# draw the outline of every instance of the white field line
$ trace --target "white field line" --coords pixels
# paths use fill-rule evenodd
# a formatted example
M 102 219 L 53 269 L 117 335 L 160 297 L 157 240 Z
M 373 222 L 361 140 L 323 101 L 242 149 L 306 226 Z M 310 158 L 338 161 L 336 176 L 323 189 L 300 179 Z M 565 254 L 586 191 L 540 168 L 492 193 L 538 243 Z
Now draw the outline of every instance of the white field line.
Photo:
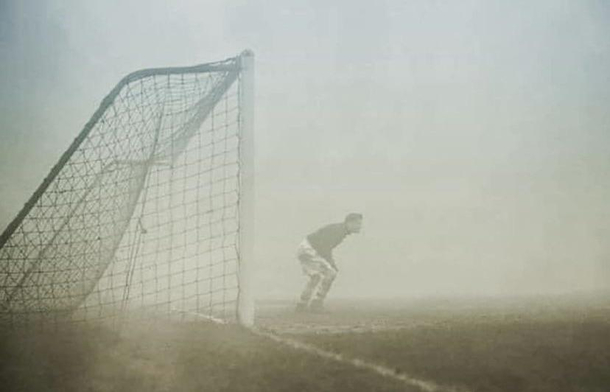
M 226 320 L 210 315 L 189 311 L 174 310 L 175 313 L 180 314 L 184 316 L 188 315 L 192 316 L 196 318 L 203 319 L 210 321 L 217 324 L 229 324 Z
M 431 381 L 418 379 L 410 376 L 404 373 L 400 373 L 387 367 L 360 359 L 355 359 L 347 358 L 340 354 L 324 350 L 309 344 L 288 338 L 280 336 L 271 331 L 254 328 L 249 329 L 257 335 L 266 337 L 274 341 L 292 348 L 304 351 L 317 356 L 333 360 L 359 368 L 372 371 L 384 377 L 393 379 L 401 382 L 410 387 L 417 387 L 420 391 L 431 392 L 471 392 L 467 389 L 453 386 L 442 386 Z
M 453 386 L 442 386 L 432 381 L 418 379 L 410 376 L 404 373 L 400 373 L 387 367 L 364 360 L 358 359 L 347 358 L 340 354 L 325 350 L 319 348 L 296 340 L 281 336 L 269 329 L 262 329 L 251 326 L 248 330 L 255 334 L 272 340 L 283 345 L 315 355 L 324 358 L 333 360 L 345 364 L 351 365 L 357 368 L 369 370 L 374 372 L 384 377 L 396 380 L 408 386 L 417 388 L 421 391 L 428 392 L 472 392 L 466 388 Z M 180 312 L 220 324 L 228 324 L 225 320 L 194 312 Z
M 359 333 L 361 334 L 375 332 L 384 332 L 418 328 L 422 326 L 435 325 L 431 323 L 427 324 L 419 324 L 395 326 L 346 325 L 324 326 L 313 326 L 309 324 L 294 324 L 287 326 L 272 327 L 273 330 L 282 334 L 297 335 L 308 334 L 325 335 L 329 335 L 349 333 Z

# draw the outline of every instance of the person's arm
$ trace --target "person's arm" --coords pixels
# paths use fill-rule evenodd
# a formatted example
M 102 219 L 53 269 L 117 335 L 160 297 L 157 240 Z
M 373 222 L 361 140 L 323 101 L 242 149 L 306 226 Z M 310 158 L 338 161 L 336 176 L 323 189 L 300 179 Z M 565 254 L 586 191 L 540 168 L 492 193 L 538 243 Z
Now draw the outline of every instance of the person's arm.
M 332 224 L 324 227 L 311 234 L 308 238 L 311 245 L 322 258 L 326 260 L 335 271 L 339 271 L 333 257 L 333 248 L 338 245 L 345 236 L 343 225 Z
M 338 269 L 334 260 L 332 253 L 332 251 L 329 252 L 324 254 L 320 254 L 331 266 L 334 270 L 338 272 Z
M 337 272 L 338 272 L 338 267 L 337 267 L 335 262 L 334 259 L 331 258 L 329 261 L 329 263 L 333 269 Z

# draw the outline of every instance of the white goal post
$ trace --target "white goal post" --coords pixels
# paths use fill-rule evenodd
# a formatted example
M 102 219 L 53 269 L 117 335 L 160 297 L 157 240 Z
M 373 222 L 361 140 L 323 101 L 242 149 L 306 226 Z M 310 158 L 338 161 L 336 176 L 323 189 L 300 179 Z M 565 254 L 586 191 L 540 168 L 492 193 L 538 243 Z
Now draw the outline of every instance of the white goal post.
M 239 242 L 240 246 L 239 291 L 238 314 L 239 323 L 251 327 L 254 323 L 254 295 L 253 291 L 254 251 L 254 183 L 255 179 L 254 170 L 255 166 L 254 153 L 254 53 L 248 49 L 240 55 L 242 74 L 240 96 L 241 118 L 240 122 L 241 138 L 240 154 L 241 172 L 241 181 L 240 185 L 241 193 L 240 210 L 241 226 Z

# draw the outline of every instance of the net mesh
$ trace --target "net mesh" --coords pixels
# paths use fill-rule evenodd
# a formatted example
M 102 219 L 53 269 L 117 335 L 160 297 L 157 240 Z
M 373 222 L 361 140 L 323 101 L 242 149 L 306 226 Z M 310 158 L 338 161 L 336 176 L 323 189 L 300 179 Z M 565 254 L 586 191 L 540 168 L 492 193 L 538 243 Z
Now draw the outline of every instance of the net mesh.
M 31 320 L 65 319 L 80 320 L 125 316 L 128 310 L 147 309 L 163 314 L 191 312 L 227 319 L 235 318 L 238 294 L 240 170 L 239 161 L 240 134 L 239 57 L 221 62 L 194 67 L 139 71 L 126 77 L 106 98 L 94 116 L 61 159 L 0 240 L 0 320 L 14 323 Z

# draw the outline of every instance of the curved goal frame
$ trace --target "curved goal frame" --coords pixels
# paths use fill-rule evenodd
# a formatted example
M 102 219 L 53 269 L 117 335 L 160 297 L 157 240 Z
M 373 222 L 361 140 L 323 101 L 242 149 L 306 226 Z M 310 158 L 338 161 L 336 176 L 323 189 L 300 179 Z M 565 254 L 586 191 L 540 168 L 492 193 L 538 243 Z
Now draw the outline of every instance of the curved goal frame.
M 238 56 L 217 62 L 194 66 L 139 70 L 125 77 L 111 91 L 21 210 L 0 236 L 0 322 L 15 324 L 33 321 L 84 320 L 103 318 L 123 318 L 142 309 L 166 315 L 193 313 L 251 325 L 254 320 L 254 302 L 252 297 L 254 153 L 254 53 L 245 51 Z

